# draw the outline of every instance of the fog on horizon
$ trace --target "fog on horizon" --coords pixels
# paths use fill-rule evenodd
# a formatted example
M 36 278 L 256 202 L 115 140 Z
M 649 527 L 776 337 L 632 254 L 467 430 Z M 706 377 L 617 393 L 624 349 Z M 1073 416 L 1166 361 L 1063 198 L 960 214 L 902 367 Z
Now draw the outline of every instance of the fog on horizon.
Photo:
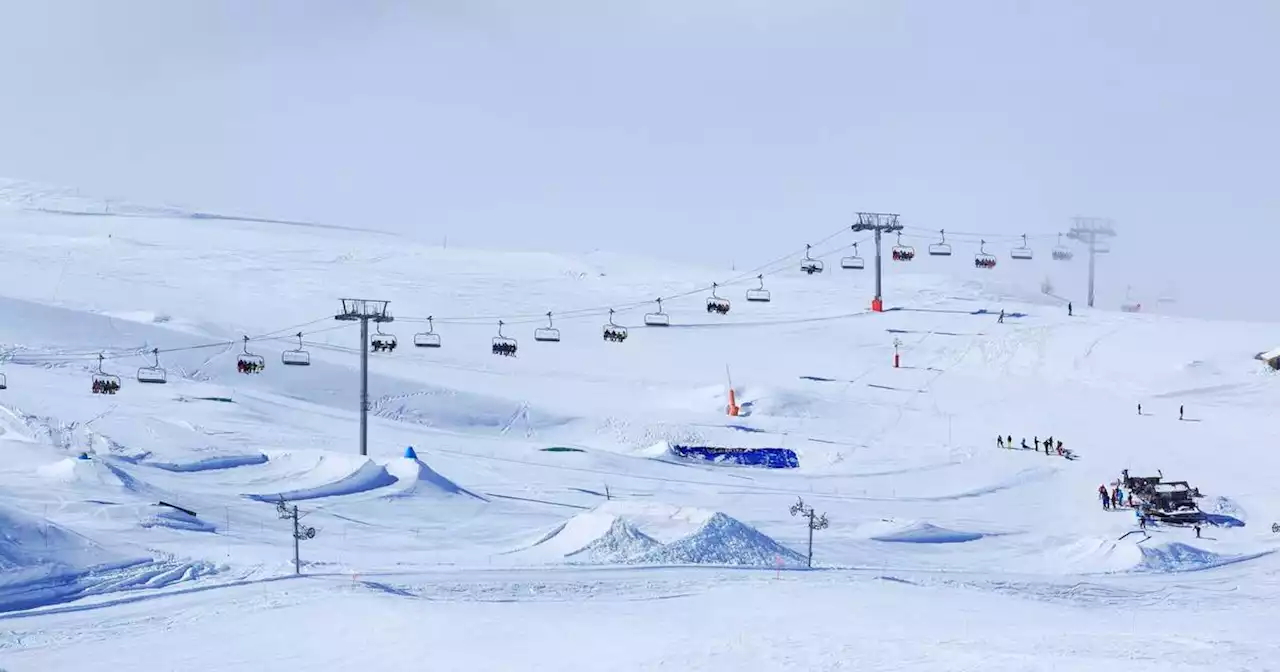
M 0 53 L 7 103 L 0 112 L 0 175 L 78 187 L 86 193 L 392 231 L 453 245 L 581 252 L 604 249 L 726 267 L 764 261 L 849 223 L 858 209 L 900 212 L 906 225 L 935 230 L 1043 234 L 1066 231 L 1074 214 L 1113 217 L 1120 234 L 1101 269 L 1099 303 L 1116 306 L 1129 286 L 1146 301 L 1172 293 L 1180 313 L 1271 320 L 1268 291 L 1279 278 L 1269 257 L 1280 245 L 1280 192 L 1273 184 L 1280 168 L 1279 4 L 1262 0 L 1217 4 L 1174 1 L 1039 3 L 985 0 L 973 3 L 736 0 L 619 2 L 232 0 L 217 2 L 51 0 L 38 3 L 4 2 Z M 1072 274 L 1071 291 L 1083 302 L 1083 289 Z M 961 260 L 976 251 L 956 242 Z

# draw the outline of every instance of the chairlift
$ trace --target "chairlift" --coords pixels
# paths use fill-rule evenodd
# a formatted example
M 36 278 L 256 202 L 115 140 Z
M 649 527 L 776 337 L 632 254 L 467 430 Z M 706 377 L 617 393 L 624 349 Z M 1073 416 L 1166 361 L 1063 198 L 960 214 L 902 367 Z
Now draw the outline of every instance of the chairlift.
M 283 364 L 291 366 L 308 366 L 312 363 L 309 352 L 303 348 L 303 334 L 299 332 L 295 335 L 298 339 L 298 348 L 283 351 L 281 358 Z
M 1094 250 L 1096 254 L 1105 254 L 1110 253 L 1110 244 L 1104 240 L 1095 241 Z
M 771 302 L 771 295 L 770 291 L 764 288 L 763 274 L 757 276 L 761 286 L 757 289 L 749 289 L 746 293 L 746 300 L 750 302 Z
M 518 345 L 515 339 L 504 337 L 502 334 L 503 321 L 499 320 L 498 325 L 498 335 L 492 340 L 492 354 L 513 357 L 517 354 Z
M 901 231 L 897 235 L 897 243 L 892 247 L 891 256 L 894 261 L 913 261 L 915 253 L 914 247 L 901 244 Z
M 389 353 L 394 351 L 398 343 L 396 336 L 392 334 L 386 334 L 381 331 L 380 323 L 375 323 L 376 333 L 370 337 L 370 344 L 373 351 L 378 352 L 384 351 Z
M 609 309 L 609 323 L 603 326 L 603 340 L 620 343 L 626 340 L 628 333 L 626 328 L 616 324 L 613 319 L 614 309 Z
M 98 370 L 92 377 L 92 392 L 96 394 L 109 394 L 113 395 L 119 390 L 121 385 L 120 380 L 117 376 L 106 373 L 103 369 L 103 365 L 104 355 L 98 354 Z
M 429 315 L 428 320 L 429 326 L 427 332 L 417 333 L 414 337 L 414 347 L 441 348 L 441 343 L 440 336 L 434 332 L 433 321 L 433 317 Z
M 841 266 L 843 269 L 860 270 L 865 268 L 865 262 L 862 257 L 857 254 L 858 243 L 853 243 L 853 255 L 844 257 L 841 260 Z
M 154 365 L 149 367 L 145 366 L 138 369 L 136 376 L 136 380 L 140 383 L 159 384 L 163 384 L 167 382 L 167 375 L 166 370 L 159 365 L 158 358 L 158 349 L 153 348 Z
M 1074 255 L 1072 250 L 1062 245 L 1061 241 L 1062 237 L 1062 233 L 1058 233 L 1058 242 L 1052 251 L 1052 259 L 1059 261 L 1071 261 Z
M 708 313 L 714 312 L 722 315 L 727 314 L 730 310 L 730 301 L 726 299 L 717 296 L 716 291 L 718 284 L 713 282 L 711 292 L 711 296 L 707 298 L 706 305 L 706 309 Z
M 247 348 L 249 340 L 249 336 L 244 336 L 243 339 L 244 344 L 242 353 L 238 356 L 237 367 L 238 372 L 246 374 L 253 374 L 260 373 L 265 367 L 265 359 L 261 356 L 250 352 Z
M 670 326 L 670 322 L 669 315 L 662 311 L 662 298 L 656 299 L 658 307 L 655 313 L 646 313 L 643 318 L 645 326 L 662 327 Z
M 989 254 L 985 252 L 985 240 L 980 240 L 980 252 L 975 257 L 974 263 L 976 268 L 989 270 L 994 268 L 997 263 L 997 258 L 993 255 Z
M 928 250 L 929 255 L 934 256 L 951 256 L 952 252 L 952 248 L 945 240 L 945 230 L 940 230 L 940 240 L 938 243 L 929 245 Z
M 549 310 L 546 314 L 549 322 L 548 327 L 536 329 L 534 333 L 534 340 L 541 342 L 559 342 L 561 339 L 560 331 L 552 325 L 552 314 Z
M 1026 234 L 1021 235 L 1022 241 L 1022 246 L 1011 249 L 1011 258 L 1019 260 L 1031 260 L 1033 257 L 1033 251 L 1027 245 L 1027 238 Z
M 806 248 L 805 257 L 800 266 L 801 271 L 809 275 L 823 272 L 824 268 L 824 263 L 820 260 L 811 258 L 810 253 L 811 245 L 806 244 Z

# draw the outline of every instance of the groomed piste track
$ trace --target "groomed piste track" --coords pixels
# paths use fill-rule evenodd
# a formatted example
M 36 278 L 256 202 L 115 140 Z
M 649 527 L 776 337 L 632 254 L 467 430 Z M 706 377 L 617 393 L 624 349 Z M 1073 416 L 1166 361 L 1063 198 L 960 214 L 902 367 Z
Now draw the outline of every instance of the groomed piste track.
M 710 270 L 610 255 L 576 257 L 431 248 L 339 230 L 147 213 L 130 219 L 43 212 L 9 216 L 18 244 L 0 266 L 0 374 L 0 574 L 0 659 L 55 661 L 54 642 L 90 649 L 89 619 L 111 633 L 101 641 L 148 643 L 147 618 L 174 619 L 204 636 L 254 640 L 259 602 L 313 625 L 377 613 L 473 642 L 483 623 L 508 622 L 486 609 L 504 606 L 548 640 L 553 625 L 598 638 L 626 627 L 654 644 L 719 612 L 728 632 L 752 617 L 782 629 L 801 606 L 910 645 L 877 615 L 925 622 L 939 605 L 980 604 L 972 632 L 1067 628 L 1079 637 L 1096 637 L 1093 615 L 1122 607 L 1134 634 L 1204 662 L 1173 640 L 1161 605 L 1175 605 L 1207 622 L 1234 609 L 1260 624 L 1275 615 L 1273 514 L 1280 499 L 1265 476 L 1278 466 L 1268 414 L 1280 400 L 1274 375 L 1251 357 L 1272 344 L 1273 327 L 1077 309 L 1074 316 L 1036 287 L 1047 272 L 1061 288 L 1078 280 L 1078 268 L 1041 258 L 995 275 L 971 266 L 886 262 L 887 311 L 868 312 L 869 275 L 838 267 L 853 238 L 835 238 L 811 252 L 830 261 L 823 273 L 803 274 L 794 256 L 766 269 L 769 302 L 747 302 L 758 271 L 716 287 L 733 308 L 723 316 L 705 311 Z M 1192 480 L 1218 524 L 1201 529 L 1155 525 L 1138 535 L 1131 511 L 1102 511 L 1095 494 L 1125 469 Z M 336 320 L 333 289 L 390 300 L 398 349 L 370 355 L 370 454 L 357 454 L 358 330 Z M 996 435 L 1063 441 L 1077 459 L 995 447 Z M 292 522 L 278 515 L 280 501 L 301 511 L 300 578 L 294 579 Z M 515 358 L 491 354 L 498 318 L 520 347 Z M 1250 625 L 1206 625 L 1205 637 L 1242 637 Z M 93 375 L 119 376 L 117 394 L 91 394 Z M 137 369 L 159 365 L 167 372 L 165 384 L 137 383 Z M 671 326 L 644 327 L 659 295 Z M 560 341 L 534 341 L 550 309 Z M 264 358 L 261 374 L 236 372 L 246 352 Z M 810 532 L 798 505 L 825 516 L 828 525 Z M 602 339 L 609 306 L 625 341 Z M 316 634 L 336 661 L 343 633 Z M 282 352 L 306 350 L 309 366 L 285 366 Z M 411 345 L 428 328 L 441 337 L 439 349 Z M 727 416 L 728 369 L 741 413 Z M 935 623 L 935 635 L 963 638 L 963 632 Z

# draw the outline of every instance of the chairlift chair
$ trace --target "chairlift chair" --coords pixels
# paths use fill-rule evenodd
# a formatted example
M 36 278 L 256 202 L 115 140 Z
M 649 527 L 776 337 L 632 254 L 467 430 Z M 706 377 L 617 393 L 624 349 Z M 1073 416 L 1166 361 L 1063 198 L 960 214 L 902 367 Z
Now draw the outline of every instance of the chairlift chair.
M 763 274 L 757 276 L 761 286 L 757 289 L 749 289 L 746 293 L 746 300 L 750 302 L 771 302 L 771 295 L 770 291 L 764 288 Z
M 548 327 L 536 329 L 534 333 L 534 340 L 541 342 L 559 342 L 561 339 L 560 331 L 552 325 L 552 314 L 549 310 L 546 314 L 549 322 Z
M 518 348 L 518 342 L 514 339 L 502 336 L 502 327 L 504 323 L 501 319 L 498 323 L 498 335 L 492 340 L 492 353 L 496 355 L 512 357 L 516 356 Z
M 800 270 L 809 275 L 817 273 L 822 273 L 824 269 L 824 263 L 820 260 L 811 258 L 810 253 L 811 245 L 806 244 L 806 248 L 805 257 L 801 264 Z
M 844 257 L 841 260 L 841 266 L 843 269 L 860 270 L 865 268 L 865 262 L 863 258 L 858 255 L 858 243 L 853 243 L 853 255 Z
M 308 366 L 312 363 L 309 352 L 303 348 L 303 336 L 300 331 L 295 335 L 298 339 L 298 348 L 283 351 L 281 358 L 283 364 L 291 366 Z
M 139 383 L 160 384 L 165 384 L 167 381 L 167 372 L 159 365 L 158 358 L 158 349 L 153 348 L 154 365 L 141 367 L 137 370 L 136 379 Z
M 433 321 L 433 317 L 428 316 L 428 332 L 418 333 L 414 335 L 414 347 L 441 348 L 441 343 L 440 336 L 434 332 Z
M 238 356 L 237 365 L 238 372 L 246 374 L 253 374 L 260 373 L 265 367 L 265 359 L 261 356 L 250 352 L 247 348 L 249 340 L 249 336 L 244 336 L 243 339 L 244 344 L 242 353 Z
M 988 270 L 992 269 L 997 265 L 997 260 L 995 256 L 985 252 L 985 240 L 980 240 L 980 252 L 976 254 L 974 262 L 976 268 Z
M 603 326 L 602 331 L 603 339 L 607 341 L 620 343 L 626 340 L 628 333 L 626 328 L 616 324 L 613 319 L 614 309 L 609 309 L 609 323 Z
M 952 252 L 951 246 L 945 240 L 945 230 L 940 230 L 940 240 L 938 243 L 929 245 L 928 250 L 929 255 L 934 256 L 951 256 Z
M 708 313 L 714 312 L 722 315 L 727 314 L 730 310 L 730 301 L 726 299 L 717 296 L 716 291 L 718 284 L 713 282 L 711 292 L 711 296 L 707 298 L 706 305 L 706 309 Z
M 7 389 L 7 380 L 4 374 L 0 374 L 0 390 Z
M 913 246 L 901 244 L 901 231 L 897 235 L 897 243 L 892 247 L 891 256 L 894 261 L 901 261 L 905 262 L 914 260 L 915 251 Z
M 1011 258 L 1018 260 L 1031 260 L 1033 257 L 1033 251 L 1028 247 L 1026 234 L 1022 234 L 1022 246 L 1011 249 Z
M 670 326 L 670 322 L 669 315 L 662 311 L 662 298 L 655 299 L 658 307 L 656 313 L 646 313 L 643 318 L 645 326 L 660 327 L 666 327 Z
M 121 385 L 120 380 L 116 375 L 108 374 L 103 370 L 103 365 L 104 355 L 98 354 L 98 370 L 92 377 L 92 391 L 96 394 L 114 394 L 119 390 Z
M 386 334 L 381 331 L 380 323 L 375 323 L 376 333 L 370 337 L 370 344 L 374 352 L 378 352 L 382 351 L 389 352 L 393 352 L 398 343 L 396 336 L 392 334 Z
M 1058 242 L 1052 251 L 1052 256 L 1053 260 L 1062 261 L 1071 261 L 1074 255 L 1072 250 L 1062 245 L 1061 240 L 1063 235 L 1059 233 L 1058 236 Z

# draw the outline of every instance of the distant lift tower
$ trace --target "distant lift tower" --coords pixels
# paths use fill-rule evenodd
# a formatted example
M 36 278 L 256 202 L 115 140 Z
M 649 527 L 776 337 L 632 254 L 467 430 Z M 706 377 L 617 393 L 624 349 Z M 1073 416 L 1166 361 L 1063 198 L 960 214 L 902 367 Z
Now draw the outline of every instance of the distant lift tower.
M 875 253 L 875 293 L 871 307 L 874 312 L 883 312 L 882 289 L 882 272 L 881 243 L 882 233 L 902 231 L 903 227 L 899 222 L 899 215 L 887 213 L 857 212 L 858 222 L 851 227 L 854 232 L 868 231 L 874 231 Z
M 342 311 L 334 317 L 339 321 L 359 321 L 361 325 L 361 382 L 360 405 L 360 455 L 367 456 L 367 414 L 370 409 L 368 394 L 368 353 L 370 342 L 368 325 L 370 321 L 377 323 L 392 322 L 394 318 L 387 312 L 388 301 L 361 299 L 341 299 Z
M 1079 241 L 1086 245 L 1089 253 L 1088 286 L 1087 306 L 1093 307 L 1095 295 L 1095 277 L 1096 255 L 1110 252 L 1110 245 L 1108 240 L 1116 236 L 1111 220 L 1106 218 L 1092 217 L 1073 217 L 1073 228 L 1066 234 L 1069 238 Z

